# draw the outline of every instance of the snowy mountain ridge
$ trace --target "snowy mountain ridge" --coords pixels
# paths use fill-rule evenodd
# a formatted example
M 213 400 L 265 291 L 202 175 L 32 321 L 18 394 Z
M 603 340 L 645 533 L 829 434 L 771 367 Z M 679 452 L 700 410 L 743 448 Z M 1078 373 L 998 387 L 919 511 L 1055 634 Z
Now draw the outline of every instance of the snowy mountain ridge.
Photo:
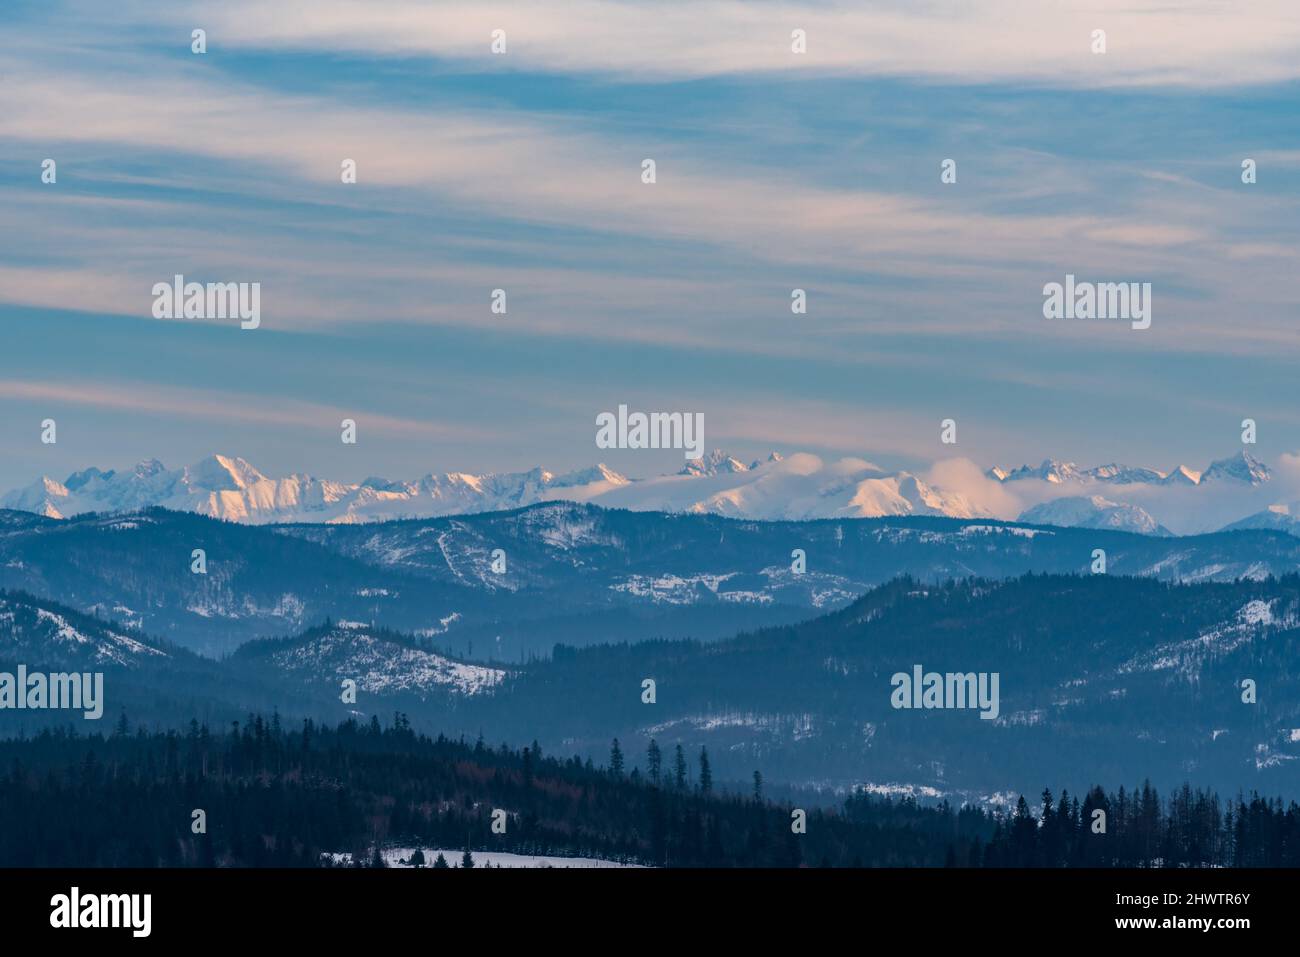
M 1090 468 L 1048 458 L 1038 465 L 980 470 L 969 463 L 954 469 L 937 465 L 927 472 L 889 471 L 857 457 L 828 462 L 805 452 L 748 463 L 717 449 L 674 473 L 634 480 L 602 464 L 558 475 L 540 467 L 521 472 L 449 472 L 407 481 L 371 476 L 358 483 L 327 480 L 303 472 L 272 478 L 242 458 L 217 454 L 173 471 L 154 458 L 126 470 L 81 469 L 61 482 L 47 475 L 0 498 L 0 506 L 58 519 L 91 512 L 116 513 L 156 506 L 247 524 L 298 522 L 357 523 L 502 511 L 550 501 L 586 502 L 628 510 L 720 515 L 753 520 L 800 520 L 921 515 L 961 518 L 995 518 L 1074 527 L 1106 528 L 1148 534 L 1185 534 L 1229 526 L 1300 531 L 1294 512 L 1272 490 L 1274 471 L 1244 450 L 1197 471 L 1181 465 L 1169 471 L 1113 463 Z

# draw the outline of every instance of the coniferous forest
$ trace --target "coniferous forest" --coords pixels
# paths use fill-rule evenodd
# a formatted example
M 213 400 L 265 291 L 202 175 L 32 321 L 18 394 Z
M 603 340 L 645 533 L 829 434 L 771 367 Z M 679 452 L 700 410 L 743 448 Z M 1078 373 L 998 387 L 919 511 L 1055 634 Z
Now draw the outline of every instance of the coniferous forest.
M 1045 790 L 1032 804 L 1022 795 L 1012 809 L 933 805 L 857 792 L 836 803 L 824 798 L 802 809 L 766 798 L 760 771 L 745 786 L 714 782 L 707 751 L 692 754 L 654 742 L 640 755 L 612 741 L 607 764 L 545 754 L 535 745 L 520 750 L 417 734 L 400 712 L 391 723 L 283 726 L 278 716 L 257 715 L 217 730 L 193 721 L 185 732 L 133 730 L 123 715 L 112 733 L 84 736 L 69 727 L 0 742 L 0 866 L 313 867 L 332 864 L 340 853 L 358 865 L 381 863 L 378 848 L 404 846 L 592 858 L 667 867 L 1288 867 L 1300 865 L 1300 805 L 1254 795 L 1226 797 L 1186 787 L 1163 797 L 1149 785 L 1076 795 Z M 506 811 L 506 833 L 493 833 L 492 813 Z

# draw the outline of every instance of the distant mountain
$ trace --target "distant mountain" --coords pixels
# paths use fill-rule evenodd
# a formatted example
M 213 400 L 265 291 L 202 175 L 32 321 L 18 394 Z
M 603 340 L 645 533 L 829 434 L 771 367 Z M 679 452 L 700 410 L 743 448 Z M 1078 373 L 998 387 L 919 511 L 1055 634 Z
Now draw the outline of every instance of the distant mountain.
M 1001 482 L 1010 482 L 1036 479 L 1054 484 L 1098 482 L 1118 485 L 1161 482 L 1166 474 L 1151 468 L 1112 464 L 1085 469 L 1071 462 L 1064 462 L 1046 458 L 1038 467 L 1025 465 L 1012 469 L 995 467 L 985 472 L 989 477 Z
M 55 518 L 95 512 L 123 513 L 154 505 L 249 524 L 285 522 L 357 523 L 501 511 L 551 501 L 595 502 L 604 506 L 634 510 L 710 514 L 769 521 L 924 515 L 970 518 L 995 517 L 988 503 L 999 500 L 961 480 L 953 487 L 904 471 L 890 472 L 856 458 L 827 463 L 811 455 L 771 456 L 749 464 L 718 449 L 671 475 L 632 480 L 601 464 L 559 475 L 540 468 L 518 473 L 449 473 L 408 481 L 372 476 L 355 485 L 298 474 L 272 479 L 244 459 L 216 455 L 175 471 L 152 459 L 125 471 L 85 468 L 60 482 L 47 476 L 2 498 L 3 506 Z M 1169 472 L 1115 463 L 1089 468 L 1049 458 L 1036 467 L 990 468 L 984 476 L 1022 500 L 1018 508 L 1004 496 L 997 506 L 1000 517 L 1047 523 L 1119 528 L 1151 534 L 1204 531 L 1240 520 L 1276 504 L 1267 491 L 1273 473 L 1246 451 L 1213 463 L 1201 474 L 1182 465 Z M 1095 496 L 1111 504 L 1081 511 L 1081 501 Z M 1205 488 L 1205 499 L 1188 499 L 1183 490 Z
M 1300 501 L 1288 504 L 1280 504 L 1225 526 L 1224 531 L 1256 529 L 1270 529 L 1300 536 Z
M 1074 463 L 1062 462 L 1046 458 L 1038 467 L 1025 465 L 1012 469 L 1006 469 L 995 467 L 985 472 L 988 476 L 1002 482 L 1010 482 L 1031 479 L 1037 479 L 1057 484 L 1073 480 L 1079 480 L 1083 473 Z
M 747 629 L 792 622 L 842 606 L 900 573 L 931 583 L 974 575 L 994 579 L 1034 572 L 1088 571 L 1094 549 L 1103 548 L 1110 571 L 1186 582 L 1279 576 L 1300 567 L 1300 538 L 1264 530 L 1172 538 L 1130 534 L 1107 527 L 1069 528 L 935 517 L 756 522 L 698 513 L 632 512 L 558 501 L 509 511 L 368 524 L 246 525 L 161 509 L 59 520 L 0 510 L 0 587 L 48 596 L 85 613 L 117 620 L 205 655 L 219 656 L 252 639 L 298 634 L 326 621 L 362 623 L 412 634 L 447 657 L 517 662 L 548 653 L 556 642 L 574 645 L 655 638 L 719 639 Z M 193 572 L 194 550 L 203 550 L 206 574 Z
M 1196 472 L 1183 465 L 1179 465 L 1161 478 L 1159 484 L 1164 485 L 1183 486 L 1199 484 L 1202 473 Z
M 691 460 L 676 474 L 688 476 L 713 476 L 719 474 L 735 474 L 749 471 L 750 467 L 731 456 L 719 450 L 715 450 L 697 460 Z M 756 462 L 754 467 L 759 467 Z
M 284 522 L 354 523 L 499 511 L 550 501 L 598 501 L 604 505 L 641 510 L 711 513 L 769 520 L 921 514 L 987 518 L 988 512 L 970 503 L 964 496 L 935 488 L 908 472 L 887 472 L 861 460 L 844 460 L 827 468 L 813 456 L 799 455 L 786 459 L 775 453 L 749 466 L 722 451 L 714 451 L 671 475 L 633 481 L 602 464 L 559 475 L 540 468 L 518 473 L 448 473 L 407 482 L 373 476 L 356 485 L 298 474 L 272 479 L 243 459 L 217 455 L 172 472 L 153 459 L 125 472 L 84 469 L 61 483 L 47 476 L 0 499 L 0 505 L 59 519 L 92 512 L 118 512 L 156 506 L 249 524 Z
M 1095 495 L 1059 498 L 1034 506 L 1021 514 L 1018 520 L 1026 523 L 1069 527 L 1118 530 L 1141 534 L 1170 535 L 1168 531 L 1141 507 L 1117 503 Z
M 1115 485 L 1149 484 L 1154 485 L 1196 485 L 1206 482 L 1237 482 L 1249 485 L 1259 485 L 1271 480 L 1272 472 L 1266 465 L 1244 450 L 1231 456 L 1214 462 L 1201 474 L 1181 464 L 1168 473 L 1149 467 L 1112 464 L 1084 469 L 1070 462 L 1046 459 L 1037 468 L 1025 465 L 1010 469 L 999 467 L 989 469 L 985 474 L 998 482 L 1012 482 L 1036 479 L 1054 484 L 1077 483 L 1081 484 L 1100 483 Z
M 1234 482 L 1252 485 L 1260 485 L 1270 480 L 1272 476 L 1269 468 L 1244 450 L 1235 455 L 1213 462 L 1201 476 L 1199 484 L 1218 482 Z
M 551 501 L 591 502 L 629 510 L 716 514 L 763 521 L 927 515 L 961 518 L 1012 518 L 1051 499 L 1090 497 L 1103 485 L 1105 499 L 1130 511 L 1118 526 L 1140 531 L 1146 513 L 1153 533 L 1162 525 L 1183 533 L 1205 531 L 1259 511 L 1275 502 L 1264 499 L 1272 471 L 1245 451 L 1213 463 L 1201 474 L 1181 465 L 1167 473 L 1152 468 L 1114 464 L 1087 468 L 1049 458 L 1036 467 L 989 468 L 984 477 L 1013 494 L 1009 496 L 968 478 L 943 478 L 884 469 L 857 458 L 828 463 L 811 454 L 777 455 L 750 464 L 717 449 L 672 474 L 633 480 L 601 464 L 558 475 L 539 467 L 523 472 L 430 474 L 412 481 L 370 476 L 358 484 L 328 480 L 301 473 L 273 479 L 242 458 L 216 455 L 174 471 L 151 459 L 125 471 L 84 468 L 61 482 L 47 476 L 0 499 L 0 505 L 59 519 L 92 512 L 118 513 L 156 506 L 249 524 L 304 522 L 347 524 L 501 511 Z M 1207 488 L 1205 501 L 1186 498 L 1183 488 Z M 1067 515 L 1071 505 L 1055 510 Z
M 475 475 L 461 473 L 431 474 L 413 482 L 397 482 L 373 476 L 356 485 L 297 474 L 278 479 L 268 477 L 242 458 L 214 455 L 182 469 L 168 471 L 157 459 L 141 463 L 129 472 L 102 471 L 93 467 L 74 474 L 61 483 L 47 477 L 0 498 L 0 506 L 61 518 L 92 512 L 117 512 L 156 506 L 250 524 L 284 521 L 347 522 L 502 510 L 559 497 L 579 498 L 628 483 L 626 478 L 602 466 L 558 476 L 539 468 L 527 472 Z
M 1294 485 L 1276 490 L 1272 470 L 1245 450 L 1211 463 L 1202 473 L 1181 464 L 1169 472 L 1142 466 L 1115 464 L 1085 468 L 1049 458 L 1037 467 L 995 468 L 987 470 L 986 477 L 1013 492 L 1025 504 L 1018 513 L 1018 520 L 1084 527 L 1116 527 L 1146 534 L 1197 533 L 1225 527 L 1271 527 L 1290 532 L 1298 530 L 1284 523 L 1237 526 L 1238 522 L 1276 506 L 1278 498 L 1296 494 Z
M 1118 485 L 1145 483 L 1156 483 L 1167 477 L 1157 470 L 1144 467 L 1133 467 L 1113 464 L 1087 469 L 1083 474 L 1089 478 Z

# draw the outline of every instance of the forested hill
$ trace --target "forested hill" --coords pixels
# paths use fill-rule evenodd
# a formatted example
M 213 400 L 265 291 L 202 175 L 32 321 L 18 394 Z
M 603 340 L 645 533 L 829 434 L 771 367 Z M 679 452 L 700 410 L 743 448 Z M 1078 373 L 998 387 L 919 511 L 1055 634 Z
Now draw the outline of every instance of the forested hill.
M 253 711 L 334 722 L 402 711 L 422 733 L 487 737 L 517 746 L 533 740 L 599 760 L 614 736 L 642 750 L 649 738 L 715 754 L 720 778 L 743 779 L 757 766 L 773 781 L 845 789 L 858 785 L 928 789 L 957 801 L 1016 791 L 1036 793 L 1046 781 L 1077 790 L 1097 782 L 1152 780 L 1164 790 L 1185 781 L 1226 794 L 1242 790 L 1300 796 L 1300 576 L 1189 585 L 1117 575 L 1036 575 L 932 584 L 904 577 L 873 590 L 846 608 L 797 625 L 761 629 L 719 641 L 649 641 L 576 649 L 559 645 L 550 659 L 516 664 L 458 657 L 442 635 L 413 636 L 354 621 L 329 622 L 283 639 L 259 641 L 216 663 L 143 635 L 32 596 L 0 592 L 0 664 L 84 671 L 92 660 L 103 667 L 107 722 L 122 710 L 150 726 L 179 727 L 193 715 L 215 727 Z M 998 677 L 997 707 L 898 707 L 893 676 L 925 673 Z M 66 721 L 64 711 L 0 710 L 0 734 L 14 734 Z
M 1227 793 L 1251 789 L 1300 796 L 1300 577 L 1188 585 L 1109 575 L 1029 575 L 1005 581 L 969 580 L 935 585 L 904 577 L 873 590 L 847 608 L 800 624 L 756 631 L 721 642 L 648 642 L 583 649 L 557 648 L 551 659 L 509 674 L 493 694 L 466 701 L 462 714 L 449 717 L 508 740 L 570 741 L 597 752 L 612 737 L 682 741 L 690 749 L 708 745 L 724 775 L 740 777 L 757 765 L 774 779 L 845 786 L 864 783 L 921 785 L 949 795 L 988 795 L 1010 790 L 1035 792 L 1048 780 L 1077 790 L 1097 781 L 1153 780 L 1165 788 L 1187 781 Z M 973 708 L 897 708 L 892 678 L 919 665 L 927 672 L 999 675 L 999 708 L 986 720 Z M 653 704 L 642 691 L 647 678 L 655 682 Z
M 1105 551 L 1109 573 L 1198 582 L 1279 576 L 1300 566 L 1300 536 L 1261 530 L 1169 538 L 1106 530 L 922 517 L 774 522 L 739 521 L 712 515 L 639 513 L 552 502 L 523 509 L 439 519 L 344 525 L 245 526 L 166 509 L 55 520 L 0 509 L 0 588 L 25 591 L 218 658 L 251 639 L 296 633 L 327 619 L 365 622 L 408 633 L 434 636 L 454 655 L 474 659 L 489 654 L 515 663 L 548 652 L 555 642 L 576 646 L 657 638 L 725 639 L 739 631 L 798 621 L 845 605 L 871 588 L 905 573 L 929 583 L 972 576 L 999 579 L 1030 572 L 1077 573 L 1091 568 L 1096 548 Z M 203 554 L 202 572 L 195 572 L 196 550 Z
M 319 866 L 341 851 L 358 862 L 383 860 L 375 851 L 387 846 L 436 847 L 603 859 L 660 866 L 1300 866 L 1300 806 L 1257 798 L 1223 801 L 1211 793 L 1184 788 L 1164 802 L 1151 786 L 1108 794 L 1096 787 L 1082 797 L 1043 793 L 1037 819 L 1023 797 L 1011 811 L 932 806 L 856 793 L 833 810 L 806 809 L 806 829 L 799 834 L 797 808 L 765 799 L 760 774 L 742 793 L 725 793 L 713 784 L 708 755 L 661 751 L 655 741 L 643 755 L 625 755 L 615 742 L 607 765 L 543 754 L 534 746 L 519 750 L 417 735 L 401 714 L 387 727 L 349 721 L 332 728 L 308 722 L 289 732 L 274 714 L 216 730 L 192 722 L 187 732 L 149 733 L 120 718 L 113 732 L 89 736 L 48 730 L 32 738 L 0 740 L 1 866 Z M 494 811 L 504 811 L 505 833 L 495 833 L 491 824 Z M 1099 809 L 1106 817 L 1106 833 L 1094 832 Z

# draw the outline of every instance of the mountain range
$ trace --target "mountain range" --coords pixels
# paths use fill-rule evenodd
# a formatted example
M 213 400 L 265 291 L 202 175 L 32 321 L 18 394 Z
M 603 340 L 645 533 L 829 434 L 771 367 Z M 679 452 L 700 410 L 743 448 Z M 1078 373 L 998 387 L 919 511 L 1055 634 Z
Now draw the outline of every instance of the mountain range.
M 326 720 L 400 712 L 431 731 L 513 741 L 538 739 L 549 749 L 601 758 L 613 736 L 640 750 L 650 739 L 709 749 L 720 777 L 739 780 L 759 766 L 775 783 L 985 800 L 1052 781 L 1194 780 L 1222 789 L 1300 790 L 1300 691 L 1289 676 L 1300 672 L 1300 537 L 1270 526 L 1182 536 L 937 515 L 758 522 L 703 512 L 634 511 L 552 500 L 509 510 L 381 522 L 249 524 L 158 507 L 57 518 L 0 509 L 0 664 L 105 670 L 106 713 L 169 727 L 196 717 L 216 725 L 255 711 Z M 1002 700 L 992 721 L 971 712 L 898 711 L 889 705 L 889 676 L 915 667 L 1000 674 Z M 0 730 L 9 734 L 67 720 L 65 714 L 4 711 Z M 1242 702 L 1238 688 L 1245 677 L 1259 684 L 1257 704 Z M 733 460 L 697 466 L 740 475 Z M 657 684 L 653 705 L 640 698 L 647 677 Z M 356 701 L 340 700 L 340 686 L 355 680 Z M 1106 574 L 1095 574 L 1098 550 L 1106 554 Z
M 1133 534 L 1111 528 L 1064 528 L 993 520 L 914 516 L 758 522 L 697 513 L 634 512 L 572 502 L 550 502 L 507 511 L 362 524 L 316 523 L 248 525 L 159 508 L 56 520 L 17 510 L 0 511 L 0 587 L 43 595 L 207 655 L 223 656 L 249 640 L 296 634 L 329 620 L 359 622 L 400 631 L 465 658 L 517 661 L 548 654 L 557 642 L 573 646 L 661 638 L 719 639 L 750 629 L 794 622 L 844 605 L 900 573 L 928 583 L 973 576 L 998 579 L 1023 573 L 1087 573 L 1102 548 L 1109 573 L 1191 582 L 1274 578 L 1300 568 L 1300 538 L 1266 528 L 1177 537 Z M 196 573 L 194 551 L 201 550 L 205 565 Z
M 402 712 L 417 726 L 455 737 L 540 741 L 547 752 L 603 758 L 616 737 L 628 753 L 641 753 L 652 737 L 664 748 L 708 749 L 720 780 L 742 781 L 757 767 L 770 782 L 989 803 L 1053 780 L 1076 790 L 1094 779 L 1135 784 L 1148 777 L 1162 789 L 1186 781 L 1221 789 L 1295 794 L 1300 787 L 1300 579 L 1295 574 L 1258 581 L 1182 584 L 1111 575 L 1030 575 L 999 581 L 976 579 L 928 585 L 905 575 L 834 611 L 796 624 L 754 630 L 711 643 L 685 640 L 556 647 L 551 657 L 514 665 L 474 662 L 434 650 L 417 638 L 358 622 L 330 622 L 281 639 L 251 642 L 220 660 L 200 658 L 138 631 L 20 592 L 0 592 L 0 668 L 20 659 L 31 668 L 104 671 L 105 718 L 176 726 L 196 717 L 214 726 L 272 706 L 291 722 L 309 716 L 326 722 Z M 899 709 L 892 694 L 895 676 L 919 666 L 930 672 L 998 674 L 997 712 L 986 720 L 973 708 Z M 68 721 L 65 713 L 0 711 L 0 726 L 9 734 Z M 347 679 L 357 682 L 355 701 L 339 695 Z
M 857 458 L 828 463 L 806 452 L 748 463 L 717 450 L 671 475 L 631 479 L 601 464 L 559 475 L 540 468 L 514 473 L 431 473 L 410 482 L 370 476 L 359 484 L 325 479 L 303 473 L 271 478 L 242 458 L 215 454 L 181 469 L 168 469 L 155 458 L 121 471 L 86 468 L 60 481 L 47 476 L 1 497 L 0 506 L 59 519 L 92 512 L 115 513 L 156 506 L 247 524 L 310 522 L 347 524 L 501 511 L 549 501 L 589 502 L 629 510 L 712 514 L 756 520 L 797 520 L 915 515 L 1000 519 L 1089 528 L 1111 528 L 1149 534 L 1203 532 L 1222 527 L 1265 527 L 1300 534 L 1300 505 L 1287 500 L 1297 490 L 1275 487 L 1273 470 L 1244 450 L 1197 471 L 1181 465 L 1169 471 L 1114 464 L 1090 468 L 1050 459 L 1036 467 L 992 468 L 980 473 L 937 466 L 925 475 L 885 470 Z

